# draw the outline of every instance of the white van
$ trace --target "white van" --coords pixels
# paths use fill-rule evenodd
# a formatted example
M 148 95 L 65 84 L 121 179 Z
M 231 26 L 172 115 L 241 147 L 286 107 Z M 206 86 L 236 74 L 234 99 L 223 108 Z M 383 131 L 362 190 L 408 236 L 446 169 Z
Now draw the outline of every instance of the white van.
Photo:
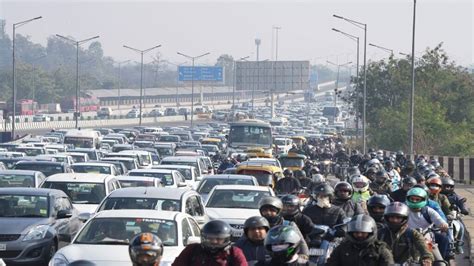
M 96 131 L 88 130 L 69 130 L 66 134 L 64 138 L 64 144 L 70 144 L 74 146 L 76 148 L 99 148 L 99 137 Z

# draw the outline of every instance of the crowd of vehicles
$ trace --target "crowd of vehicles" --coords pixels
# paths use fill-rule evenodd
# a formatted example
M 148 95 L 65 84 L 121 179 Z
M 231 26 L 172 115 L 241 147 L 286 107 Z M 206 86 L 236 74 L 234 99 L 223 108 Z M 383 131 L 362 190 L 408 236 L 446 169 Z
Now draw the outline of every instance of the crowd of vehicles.
M 98 264 L 130 265 L 127 247 L 133 237 L 141 232 L 150 232 L 158 236 L 164 244 L 163 266 L 169 264 L 189 245 L 202 242 L 201 228 L 211 221 L 223 221 L 231 227 L 230 242 L 246 236 L 246 221 L 252 217 L 263 216 L 272 224 L 274 219 L 264 213 L 262 203 L 272 199 L 282 202 L 276 215 L 287 215 L 289 206 L 297 204 L 289 219 L 295 215 L 307 214 L 311 222 L 311 232 L 304 232 L 303 242 L 307 243 L 306 261 L 315 265 L 324 265 L 343 240 L 347 219 L 333 224 L 318 223 L 323 215 L 312 216 L 310 209 L 320 205 L 321 195 L 339 200 L 338 186 L 347 186 L 350 193 L 349 200 L 364 207 L 363 213 L 373 215 L 375 221 L 381 223 L 371 211 L 371 197 L 386 195 L 388 202 L 395 201 L 392 194 L 396 189 L 384 190 L 379 186 L 379 175 L 384 183 L 401 189 L 408 184 L 407 178 L 417 178 L 416 183 L 430 185 L 433 179 L 445 174 L 440 166 L 420 158 L 413 169 L 406 158 L 375 151 L 363 156 L 355 151 L 351 154 L 346 153 L 343 135 L 336 130 L 329 134 L 323 122 L 313 126 L 299 126 L 299 122 L 291 118 L 272 123 L 256 119 L 246 119 L 229 123 L 201 123 L 192 128 L 185 126 L 78 129 L 66 130 L 56 129 L 41 136 L 32 136 L 9 143 L 0 144 L 0 215 L 0 257 L 7 263 L 24 263 L 33 265 L 66 265 L 85 259 Z M 437 251 L 436 260 L 449 263 L 452 254 L 462 252 L 459 213 L 454 217 L 449 216 L 448 251 L 437 248 L 436 241 L 427 242 L 432 250 Z M 422 232 L 426 235 L 436 231 L 427 227 Z M 354 218 L 357 214 L 348 212 L 345 218 Z M 289 114 L 298 113 L 296 106 Z M 289 204 L 285 199 L 294 195 Z M 328 199 L 327 204 L 336 204 Z M 403 201 L 412 199 L 407 196 Z

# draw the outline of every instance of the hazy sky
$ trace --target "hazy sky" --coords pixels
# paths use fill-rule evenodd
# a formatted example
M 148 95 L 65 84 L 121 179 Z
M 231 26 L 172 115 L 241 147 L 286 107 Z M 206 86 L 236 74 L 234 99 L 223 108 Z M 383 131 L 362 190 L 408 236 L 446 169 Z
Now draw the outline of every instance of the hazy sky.
M 272 59 L 272 25 L 280 26 L 278 60 L 309 60 L 313 63 L 325 63 L 327 59 L 341 63 L 355 61 L 356 43 L 330 29 L 334 27 L 351 34 L 361 36 L 361 63 L 363 47 L 363 30 L 331 15 L 336 14 L 368 24 L 368 42 L 389 48 L 397 52 L 411 53 L 413 0 L 357 0 L 269 1 L 265 0 L 243 1 L 100 1 L 12 1 L 0 0 L 0 17 L 7 20 L 7 33 L 11 35 L 12 23 L 43 15 L 43 19 L 33 22 L 18 29 L 18 33 L 31 36 L 32 41 L 45 44 L 48 36 L 59 34 L 81 39 L 99 35 L 105 54 L 119 60 L 139 60 L 139 55 L 122 47 L 125 44 L 142 50 L 162 43 L 160 51 L 164 58 L 174 62 L 184 62 L 183 58 L 177 55 L 177 51 L 191 55 L 199 55 L 209 51 L 212 55 L 199 59 L 199 63 L 213 63 L 220 54 L 230 54 L 237 58 L 251 55 L 255 60 L 256 49 L 254 41 L 256 37 L 261 39 L 260 60 Z M 474 62 L 473 37 L 473 0 L 417 0 L 416 53 L 420 53 L 427 47 L 433 47 L 442 42 L 451 58 L 462 65 L 468 65 Z M 378 48 L 367 46 L 368 59 L 379 59 L 389 55 Z

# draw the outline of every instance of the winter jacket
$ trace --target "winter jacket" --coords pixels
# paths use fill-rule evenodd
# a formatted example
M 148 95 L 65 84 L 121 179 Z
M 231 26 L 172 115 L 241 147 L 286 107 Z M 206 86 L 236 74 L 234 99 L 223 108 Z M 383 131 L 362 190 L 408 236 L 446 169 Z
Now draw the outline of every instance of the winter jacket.
M 191 244 L 186 246 L 182 252 L 176 258 L 172 264 L 172 266 L 190 266 L 188 265 L 197 266 L 248 266 L 247 261 L 241 249 L 237 247 L 231 247 L 225 250 L 221 251 L 216 254 L 212 254 L 208 252 L 202 248 L 201 244 Z
M 292 177 L 286 177 L 277 181 L 275 189 L 276 194 L 291 194 L 298 191 L 301 187 L 300 183 L 296 178 Z
M 334 249 L 325 266 L 348 266 L 346 265 L 355 266 L 387 266 L 393 264 L 393 256 L 386 244 L 382 241 L 376 240 L 365 247 L 361 247 L 357 245 L 346 239 Z
M 254 262 L 259 261 L 266 260 L 270 258 L 270 255 L 263 244 L 263 240 L 261 243 L 257 243 L 252 241 L 248 239 L 246 235 L 243 235 L 235 244 L 235 246 L 240 248 L 245 256 L 247 261 L 249 262 L 254 261 Z
M 359 214 L 365 214 L 365 211 L 360 204 L 352 201 L 351 199 L 347 200 L 335 199 L 332 203 L 336 206 L 340 207 L 345 213 L 345 216 L 349 218 Z

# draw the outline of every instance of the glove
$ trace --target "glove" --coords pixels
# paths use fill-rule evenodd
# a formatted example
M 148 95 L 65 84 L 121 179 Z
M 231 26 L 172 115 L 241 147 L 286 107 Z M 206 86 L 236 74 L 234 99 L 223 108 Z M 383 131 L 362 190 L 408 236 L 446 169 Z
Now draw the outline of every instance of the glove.
M 461 214 L 465 215 L 469 215 L 469 212 L 466 210 L 461 210 Z
M 303 254 L 298 254 L 298 260 L 297 260 L 299 264 L 306 264 L 308 262 L 309 258 L 307 255 Z

